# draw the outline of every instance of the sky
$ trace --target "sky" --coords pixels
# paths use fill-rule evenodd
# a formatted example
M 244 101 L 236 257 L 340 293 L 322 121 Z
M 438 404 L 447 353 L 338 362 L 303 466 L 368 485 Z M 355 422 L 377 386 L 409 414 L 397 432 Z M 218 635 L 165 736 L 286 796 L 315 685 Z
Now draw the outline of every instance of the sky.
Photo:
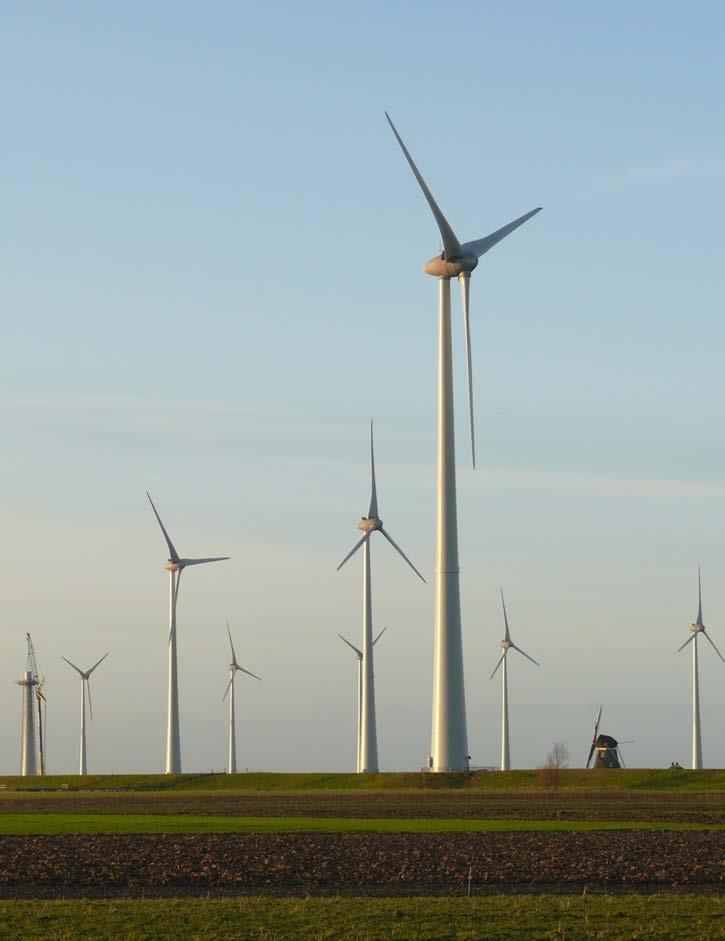
M 167 598 L 166 549 L 143 492 L 149 489 L 181 554 L 231 556 L 185 575 L 178 617 L 183 769 L 224 769 L 229 618 L 240 663 L 263 678 L 238 683 L 238 765 L 251 770 L 351 770 L 355 759 L 355 660 L 337 632 L 357 643 L 361 629 L 361 562 L 336 572 L 370 500 L 366 424 L 374 417 L 380 513 L 389 532 L 429 580 L 425 587 L 382 539 L 372 547 L 374 625 L 389 628 L 375 650 L 381 770 L 424 767 L 430 748 L 434 558 L 436 287 L 421 266 L 440 249 L 436 226 L 383 116 L 387 108 L 460 240 L 476 239 L 538 205 L 544 210 L 483 258 L 472 279 L 471 298 L 478 470 L 469 467 L 461 307 L 454 291 L 460 551 L 469 748 L 474 764 L 495 765 L 499 757 L 500 684 L 489 680 L 503 632 L 498 589 L 504 588 L 513 639 L 542 665 L 515 658 L 509 670 L 512 765 L 535 768 L 557 740 L 583 765 L 597 709 L 604 704 L 602 730 L 623 740 L 627 765 L 651 767 L 690 762 L 690 659 L 681 645 L 697 611 L 697 565 L 702 565 L 705 624 L 725 651 L 725 446 L 722 435 L 725 172 L 721 3 L 462 2 L 447 11 L 431 3 L 206 3 L 7 3 L 0 40 L 0 104 L 3 116 L 0 306 L 0 645 L 0 772 L 18 770 L 25 632 L 30 630 L 47 683 L 49 771 L 72 772 L 78 763 L 78 678 L 60 656 L 86 667 L 111 651 L 94 676 L 89 771 L 162 771 L 165 745 Z M 725 665 L 702 644 L 701 683 L 704 764 L 725 766 Z

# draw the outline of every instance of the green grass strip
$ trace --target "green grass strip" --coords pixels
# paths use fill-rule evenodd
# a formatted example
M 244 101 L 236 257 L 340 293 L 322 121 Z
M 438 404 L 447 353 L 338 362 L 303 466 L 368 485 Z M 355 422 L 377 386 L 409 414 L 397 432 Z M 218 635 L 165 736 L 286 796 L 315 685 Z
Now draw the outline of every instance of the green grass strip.
M 462 832 L 561 831 L 656 830 L 661 831 L 724 830 L 725 824 L 706 825 L 687 823 L 604 821 L 412 818 L 398 819 L 283 817 L 249 817 L 192 815 L 23 813 L 0 815 L 0 834 L 5 835 L 112 833 L 116 834 L 201 833 L 272 833 L 295 832 L 330 833 L 439 833 Z
M 9 790 L 74 790 L 183 791 L 191 790 L 240 791 L 438 791 L 447 789 L 481 791 L 519 791 L 542 790 L 541 774 L 534 770 L 516 770 L 507 772 L 453 772 L 449 773 L 389 772 L 362 775 L 350 773 L 296 773 L 246 772 L 237 774 L 205 773 L 176 775 L 126 774 L 91 775 L 82 777 L 75 775 L 50 775 L 39 777 L 0 776 L 0 786 Z M 725 790 L 725 769 L 692 770 L 688 769 L 561 769 L 557 791 L 575 790 L 629 791 L 715 792 Z
M 607 895 L 543 896 L 465 898 L 189 899 L 74 901 L 22 901 L 0 902 L 0 938 L 44 938 L 59 941 L 82 938 L 86 941 L 106 941 L 111 938 L 127 941 L 175 941 L 247 938 L 257 941 L 335 941 L 380 941 L 393 938 L 397 941 L 428 941 L 488 939 L 495 941 L 544 941 L 548 939 L 607 939 L 611 941 L 704 941 L 722 937 L 725 904 L 721 898 L 679 895 Z

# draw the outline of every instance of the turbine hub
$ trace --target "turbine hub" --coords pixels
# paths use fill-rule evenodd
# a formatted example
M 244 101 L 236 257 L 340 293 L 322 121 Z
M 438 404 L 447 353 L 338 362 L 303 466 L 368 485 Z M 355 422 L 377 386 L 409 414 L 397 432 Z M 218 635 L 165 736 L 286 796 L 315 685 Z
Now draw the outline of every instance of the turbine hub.
M 470 273 L 475 269 L 478 264 L 478 259 L 474 254 L 466 253 L 459 258 L 452 260 L 446 260 L 442 254 L 428 261 L 424 266 L 425 272 L 433 276 L 441 278 L 450 278 L 457 277 L 461 274 L 466 272 Z
M 506 650 L 512 647 L 512 643 L 510 641 L 502 640 L 499 644 L 499 646 L 505 650 Z
M 702 632 L 704 630 L 704 626 L 702 625 L 697 624 L 693 624 L 690 626 L 690 630 L 693 634 L 694 633 Z
M 358 529 L 366 533 L 381 529 L 383 525 L 382 520 L 378 517 L 362 517 L 357 524 Z
M 170 560 L 165 566 L 166 570 L 172 572 L 179 571 L 185 566 L 180 562 L 174 562 Z

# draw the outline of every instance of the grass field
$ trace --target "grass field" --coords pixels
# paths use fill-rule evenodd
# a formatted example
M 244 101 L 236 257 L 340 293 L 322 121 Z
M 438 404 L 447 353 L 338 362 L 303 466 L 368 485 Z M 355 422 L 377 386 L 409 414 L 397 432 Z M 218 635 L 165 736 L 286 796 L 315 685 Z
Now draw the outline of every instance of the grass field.
M 25 813 L 21 814 L 0 814 L 0 835 L 17 835 L 86 834 L 237 833 L 241 834 L 298 832 L 321 833 L 427 833 L 514 832 L 528 831 L 541 832 L 563 831 L 570 832 L 637 830 L 660 831 L 725 830 L 725 824 L 667 823 L 644 821 L 601 821 L 426 818 L 365 818 L 257 817 L 132 814 L 83 814 Z
M 254 899 L 162 900 L 0 902 L 0 939 L 30 938 L 63 941 L 81 937 L 89 941 L 132 941 L 245 938 L 260 941 L 295 941 L 299 939 L 370 941 L 385 939 L 428 941 L 488 939 L 495 941 L 530 941 L 601 939 L 612 941 L 708 941 L 722 937 L 725 930 L 725 902 L 718 897 L 662 896 L 501 896 L 482 899 Z
M 97 789 L 147 791 L 195 790 L 298 791 L 340 790 L 345 791 L 383 791 L 460 789 L 502 791 L 541 790 L 540 778 L 534 769 L 508 772 L 479 772 L 436 774 L 413 772 L 396 772 L 362 775 L 342 773 L 265 773 L 157 775 L 90 775 L 86 777 L 55 775 L 39 777 L 0 776 L 0 785 L 8 790 L 63 789 L 84 791 Z M 560 772 L 559 790 L 638 790 L 700 792 L 725 791 L 725 770 L 648 769 L 592 770 L 566 769 Z

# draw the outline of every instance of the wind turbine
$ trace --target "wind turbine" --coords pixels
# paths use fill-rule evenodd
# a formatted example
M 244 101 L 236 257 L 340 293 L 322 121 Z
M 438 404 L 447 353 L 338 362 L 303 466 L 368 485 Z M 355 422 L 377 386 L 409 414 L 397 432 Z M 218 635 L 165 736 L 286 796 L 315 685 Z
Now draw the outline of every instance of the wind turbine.
M 702 768 L 702 749 L 700 723 L 699 685 L 697 641 L 700 634 L 704 636 L 713 647 L 721 660 L 725 660 L 707 632 L 702 619 L 702 606 L 700 569 L 698 566 L 698 613 L 696 622 L 690 626 L 691 635 L 687 641 L 678 648 L 678 652 L 684 649 L 688 644 L 692 643 L 692 769 L 698 769 Z
M 360 518 L 357 526 L 364 534 L 338 566 L 337 571 L 363 546 L 364 550 L 363 555 L 363 626 L 360 739 L 358 770 L 362 772 L 378 772 L 378 763 L 373 658 L 373 632 L 372 621 L 370 543 L 372 534 L 379 531 L 402 557 L 421 580 L 426 581 L 384 528 L 382 520 L 378 517 L 378 509 L 375 474 L 373 432 L 373 424 L 371 420 L 370 427 L 371 494 L 368 516 Z
M 357 678 L 357 739 L 356 770 L 357 774 L 361 772 L 361 729 L 362 707 L 362 674 L 363 654 L 361 650 L 354 645 L 342 635 L 338 633 L 338 637 L 354 651 L 358 663 Z M 372 644 L 373 648 L 387 628 L 385 626 L 373 640 Z
M 61 658 L 76 671 L 81 678 L 81 701 L 80 724 L 80 767 L 79 774 L 84 777 L 87 773 L 86 746 L 86 727 L 85 723 L 86 691 L 88 695 L 88 701 L 91 719 L 93 719 L 92 704 L 89 679 L 91 675 L 108 655 L 108 651 L 104 656 L 91 667 L 87 671 L 83 671 L 65 657 Z
M 472 462 L 475 468 L 475 445 L 473 415 L 472 370 L 469 309 L 470 277 L 480 257 L 540 210 L 536 208 L 483 238 L 463 243 L 459 241 L 437 204 L 387 112 L 386 117 L 436 220 L 443 243 L 442 253 L 426 263 L 423 270 L 439 279 L 438 429 L 436 590 L 433 685 L 432 743 L 429 765 L 433 771 L 466 771 L 469 762 L 467 737 L 459 585 L 459 573 L 452 366 L 450 280 L 457 276 L 461 285 L 467 357 L 469 414 Z M 461 174 L 460 166 L 455 168 L 456 178 Z
M 514 649 L 536 665 L 541 665 L 527 654 L 511 640 L 503 592 L 501 588 L 501 596 L 505 626 L 505 637 L 498 645 L 503 649 L 503 653 L 492 673 L 490 679 L 492 679 L 500 667 L 502 667 L 502 731 L 501 754 L 501 771 L 510 771 L 509 725 L 508 720 L 508 700 L 507 667 L 506 659 L 509 650 Z
M 230 676 L 229 682 L 226 688 L 222 701 L 224 701 L 230 692 L 229 733 L 228 756 L 228 773 L 232 774 L 237 772 L 236 759 L 235 705 L 235 696 L 234 681 L 237 672 L 242 672 L 260 681 L 261 678 L 240 666 L 237 662 L 230 630 L 229 623 L 227 620 L 227 628 L 231 650 L 232 658 L 231 662 L 229 666 Z
M 194 559 L 180 558 L 174 547 L 151 498 L 147 490 L 147 496 L 160 527 L 169 550 L 169 559 L 165 567 L 170 573 L 169 620 L 170 624 L 168 641 L 169 655 L 169 672 L 166 763 L 165 774 L 181 773 L 177 655 L 176 622 L 176 612 L 181 574 L 184 568 L 195 565 L 226 560 L 230 557 L 218 557 Z

